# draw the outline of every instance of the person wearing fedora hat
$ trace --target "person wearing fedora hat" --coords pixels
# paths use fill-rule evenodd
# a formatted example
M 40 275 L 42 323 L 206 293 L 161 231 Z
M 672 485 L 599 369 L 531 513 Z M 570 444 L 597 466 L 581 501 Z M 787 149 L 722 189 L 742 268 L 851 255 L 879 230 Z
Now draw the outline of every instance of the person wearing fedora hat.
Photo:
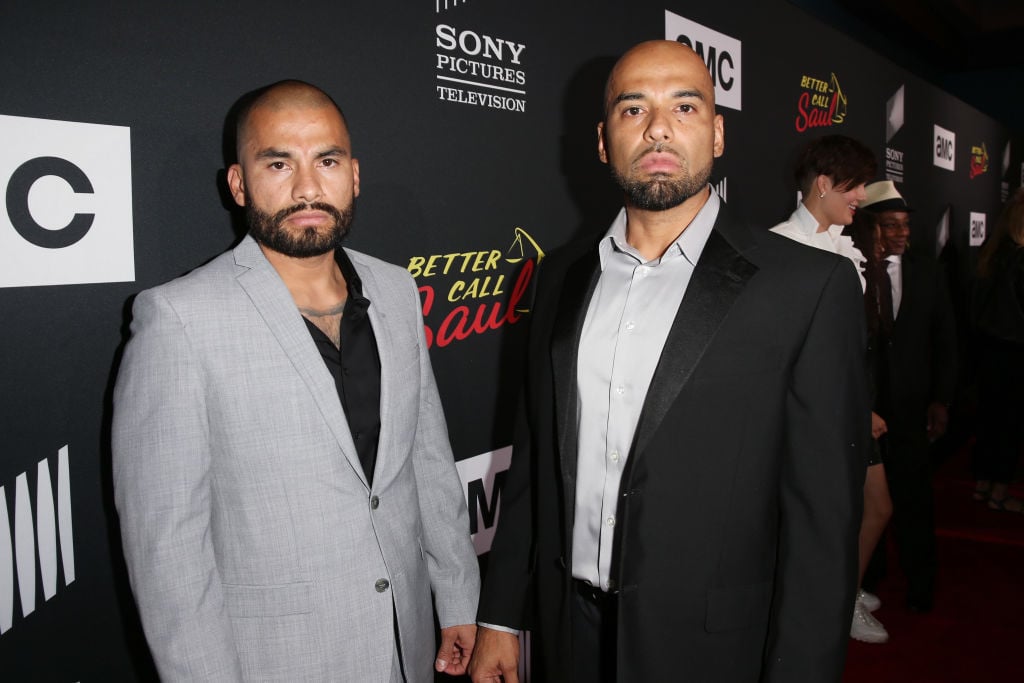
M 902 569 L 907 579 L 907 606 L 914 612 L 927 612 L 933 607 L 936 564 L 929 444 L 945 434 L 956 378 L 956 333 L 950 297 L 938 264 L 927 256 L 910 251 L 911 235 L 910 214 L 913 210 L 891 180 L 868 184 L 860 208 L 873 214 L 880 233 L 891 295 L 893 320 L 889 337 L 881 349 L 885 380 L 877 389 L 874 410 L 887 422 L 888 432 L 881 437 L 893 510 L 893 529 Z M 876 582 L 884 563 L 885 543 L 879 543 L 864 579 L 866 586 Z

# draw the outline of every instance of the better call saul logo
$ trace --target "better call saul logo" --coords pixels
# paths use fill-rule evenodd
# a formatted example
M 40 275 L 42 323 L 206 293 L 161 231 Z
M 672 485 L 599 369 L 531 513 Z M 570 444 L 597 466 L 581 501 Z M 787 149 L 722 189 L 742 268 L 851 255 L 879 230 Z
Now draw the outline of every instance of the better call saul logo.
M 666 39 L 679 42 L 693 49 L 705 63 L 710 73 L 715 89 L 716 105 L 738 110 L 742 108 L 741 66 L 742 46 L 741 41 L 692 21 L 669 11 L 665 11 L 665 25 Z
M 847 112 L 847 98 L 843 93 L 835 73 L 831 73 L 828 80 L 806 75 L 801 76 L 800 86 L 803 91 L 798 98 L 795 126 L 797 132 L 804 132 L 811 128 L 828 127 L 844 123 Z
M 516 226 L 510 246 L 504 249 L 493 248 L 411 257 L 407 269 L 419 283 L 427 344 L 441 347 L 517 323 L 528 310 L 527 306 L 530 299 L 527 295 L 536 267 L 544 256 L 544 252 L 533 238 L 522 228 Z
M 985 143 L 979 145 L 972 145 L 969 167 L 969 177 L 972 179 L 987 172 L 989 164 L 989 157 Z
M 0 212 L 0 287 L 12 287 L 134 281 L 130 140 L 129 128 L 123 127 L 0 115 L 0 195 L 4 199 Z

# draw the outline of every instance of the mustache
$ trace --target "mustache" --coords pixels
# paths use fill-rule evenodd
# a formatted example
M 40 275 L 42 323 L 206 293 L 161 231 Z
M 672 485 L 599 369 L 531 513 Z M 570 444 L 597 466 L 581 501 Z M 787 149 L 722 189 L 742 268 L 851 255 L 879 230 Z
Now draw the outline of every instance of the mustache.
M 674 148 L 663 142 L 658 142 L 651 145 L 642 151 L 635 157 L 634 162 L 638 162 L 647 155 L 653 153 L 667 153 L 675 156 L 679 159 L 680 155 Z
M 303 202 L 280 210 L 273 217 L 275 222 L 281 221 L 293 214 L 303 211 L 314 210 L 323 212 L 328 214 L 337 221 L 341 219 L 342 213 L 337 208 L 330 204 L 323 202 L 317 202 L 307 203 Z

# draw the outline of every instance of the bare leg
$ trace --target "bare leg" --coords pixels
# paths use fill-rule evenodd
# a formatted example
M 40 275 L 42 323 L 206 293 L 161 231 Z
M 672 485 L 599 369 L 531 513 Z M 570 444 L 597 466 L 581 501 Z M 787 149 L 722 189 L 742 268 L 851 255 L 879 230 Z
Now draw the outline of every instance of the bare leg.
M 892 514 L 892 503 L 890 497 L 883 463 L 868 466 L 864 489 L 864 506 L 862 522 L 859 537 L 859 562 L 858 585 L 859 586 L 869 560 Z

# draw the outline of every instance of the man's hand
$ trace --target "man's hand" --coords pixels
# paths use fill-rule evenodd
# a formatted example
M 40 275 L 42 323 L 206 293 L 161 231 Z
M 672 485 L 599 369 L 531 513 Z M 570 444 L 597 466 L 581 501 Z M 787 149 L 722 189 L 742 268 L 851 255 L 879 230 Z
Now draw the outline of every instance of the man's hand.
M 502 680 L 506 683 L 518 683 L 519 640 L 517 635 L 480 626 L 476 648 L 469 666 L 469 673 L 474 683 L 495 683 Z
M 943 435 L 946 431 L 948 420 L 948 412 L 946 406 L 937 402 L 933 402 L 929 404 L 927 412 L 927 436 L 929 441 L 934 441 Z
M 879 438 L 887 432 L 887 425 L 884 419 L 876 413 L 872 411 L 871 414 L 871 426 L 872 438 L 877 440 Z
M 441 629 L 441 643 L 435 663 L 435 669 L 439 672 L 444 672 L 450 675 L 457 676 L 465 673 L 473 651 L 476 638 L 477 626 L 473 624 L 464 624 Z

